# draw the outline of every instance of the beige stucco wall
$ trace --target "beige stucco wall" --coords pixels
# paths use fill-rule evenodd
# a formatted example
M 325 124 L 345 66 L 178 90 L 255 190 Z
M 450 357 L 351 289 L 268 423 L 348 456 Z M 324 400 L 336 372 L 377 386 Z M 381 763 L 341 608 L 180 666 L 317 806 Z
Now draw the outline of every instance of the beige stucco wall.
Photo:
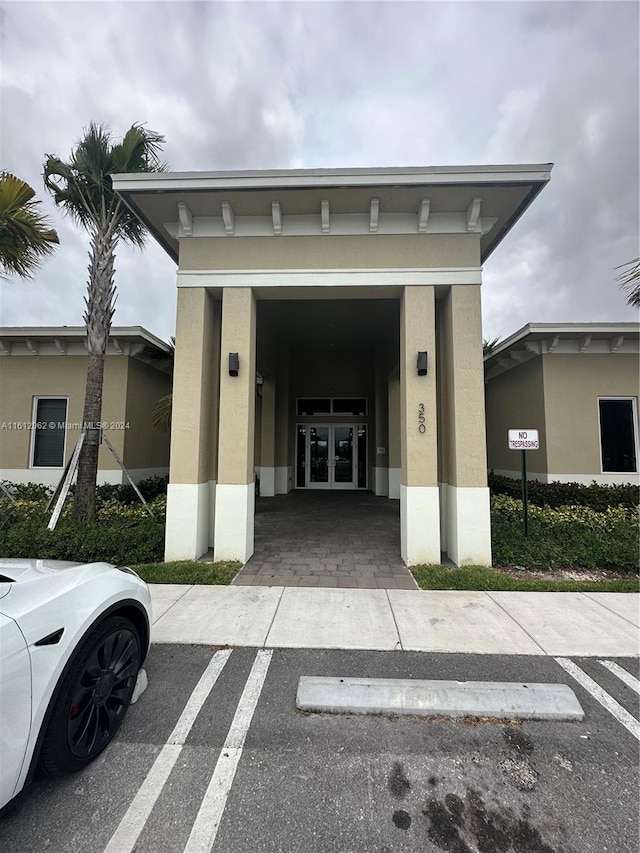
M 172 391 L 172 377 L 137 359 L 131 357 L 128 361 L 128 371 L 126 391 L 126 420 L 129 425 L 124 434 L 124 464 L 128 469 L 169 467 L 169 434 L 161 432 L 153 426 L 152 417 L 154 408 L 160 399 Z M 109 437 L 113 444 L 113 434 L 109 433 Z
M 440 481 L 459 487 L 486 487 L 486 455 L 484 401 L 484 379 L 482 355 L 482 327 L 480 285 L 451 286 L 438 307 L 439 352 L 442 360 L 437 373 L 441 433 L 439 458 L 441 464 Z
M 256 313 L 255 298 L 251 288 L 227 288 L 223 291 L 222 316 L 220 390 L 218 473 L 218 482 L 225 484 L 246 484 L 254 482 L 254 444 L 256 381 L 255 351 L 256 347 Z M 239 354 L 239 376 L 231 377 L 228 372 L 228 355 L 231 351 Z
M 401 429 L 402 483 L 407 486 L 437 486 L 437 441 L 436 372 L 435 288 L 430 286 L 404 287 L 401 303 L 400 332 L 400 407 Z M 417 376 L 417 355 L 419 351 L 427 351 L 429 360 L 428 375 Z M 420 432 L 419 411 L 424 410 L 424 432 Z
M 193 238 L 180 240 L 179 266 L 181 270 L 264 269 L 316 269 L 401 268 L 476 267 L 480 265 L 480 242 L 477 234 L 451 235 L 373 235 L 340 236 L 325 235 L 321 236 L 229 238 Z
M 389 374 L 388 380 L 388 467 L 392 469 L 400 469 L 402 464 L 400 431 L 401 425 L 400 410 L 401 406 L 400 393 L 400 386 L 399 365 Z
M 216 478 L 217 421 L 220 347 L 220 303 L 213 300 L 203 288 L 178 289 L 172 416 L 170 483 L 189 484 L 203 483 Z
M 541 357 L 543 367 L 546 417 L 548 472 L 550 476 L 554 474 L 580 474 L 587 475 L 601 472 L 598 397 L 625 396 L 638 398 L 639 389 L 639 364 L 637 355 L 620 353 L 604 354 L 587 353 L 570 354 L 546 354 Z
M 527 466 L 530 471 L 545 474 L 547 470 L 547 439 L 552 442 L 552 436 L 547 434 L 545 411 L 542 358 L 538 357 L 514 367 L 492 379 L 485 386 L 487 440 L 487 463 L 489 469 L 497 470 L 518 471 L 521 465 L 520 452 L 507 449 L 507 429 L 525 428 L 538 429 L 540 436 L 540 450 L 527 452 Z
M 58 356 L 10 356 L 0 359 L 0 423 L 31 422 L 33 417 L 33 399 L 38 396 L 59 396 L 68 398 L 67 419 L 69 423 L 82 424 L 86 380 L 87 360 L 85 356 L 62 355 Z M 125 356 L 107 356 L 105 364 L 102 416 L 103 421 L 126 422 L 126 394 L 129 358 Z M 26 469 L 30 467 L 30 448 L 31 436 L 29 430 L 1 429 L 0 434 L 0 469 Z M 117 470 L 118 465 L 106 447 L 101 447 L 99 454 L 99 470 Z M 110 430 L 108 435 L 118 454 L 123 455 L 125 430 Z M 65 462 L 70 458 L 80 432 L 68 428 L 65 443 Z
M 290 426 L 290 379 L 291 355 L 288 347 L 284 347 L 278 352 L 277 361 L 277 372 L 275 394 L 275 466 L 284 467 L 294 463 L 289 458 L 291 440 L 290 433 L 294 428 Z

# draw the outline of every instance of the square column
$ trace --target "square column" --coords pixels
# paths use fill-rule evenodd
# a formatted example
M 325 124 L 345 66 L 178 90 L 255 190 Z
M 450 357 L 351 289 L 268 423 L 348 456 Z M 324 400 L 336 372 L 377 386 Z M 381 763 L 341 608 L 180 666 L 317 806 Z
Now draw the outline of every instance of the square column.
M 215 483 L 215 457 L 211 452 L 217 423 L 220 343 L 220 305 L 211 298 L 204 288 L 178 288 L 172 410 L 170 474 L 167 496 L 165 547 L 165 560 L 197 559 L 208 551 L 213 522 Z
M 387 384 L 388 406 L 388 498 L 399 500 L 402 475 L 401 456 L 401 438 L 400 434 L 401 428 L 400 405 L 400 372 L 398 364 L 389 375 Z
M 291 490 L 293 473 L 290 452 L 290 353 L 288 348 L 282 348 L 278 354 L 277 380 L 275 394 L 275 494 L 286 494 Z
M 442 428 L 445 439 L 441 448 L 443 521 L 448 555 L 456 565 L 491 565 L 491 534 L 489 490 L 487 486 L 486 437 L 480 285 L 453 285 L 442 303 L 439 326 L 443 366 L 440 376 L 441 384 Z
M 433 286 L 416 285 L 405 287 L 401 302 L 400 331 L 400 394 L 402 479 L 400 489 L 401 511 L 401 555 L 408 566 L 426 563 L 441 563 L 440 543 L 439 496 L 437 473 L 436 339 L 435 324 L 435 294 Z M 428 362 L 427 375 L 419 376 L 417 370 L 418 354 L 426 350 Z
M 275 432 L 276 392 L 274 378 L 264 376 L 262 385 L 260 451 L 260 465 L 259 469 L 260 483 L 260 496 L 269 497 L 276 495 L 275 474 Z
M 222 314 L 220 387 L 220 407 L 218 437 L 218 480 L 216 488 L 216 504 L 214 542 L 214 560 L 239 560 L 245 563 L 254 551 L 254 520 L 255 498 L 254 463 L 255 389 L 256 383 L 256 315 L 255 298 L 250 287 L 223 289 Z M 229 353 L 238 353 L 239 368 L 237 377 L 229 375 Z
M 380 496 L 389 496 L 389 409 L 388 388 L 387 384 L 388 358 L 386 345 L 376 347 L 374 358 L 375 384 L 375 426 L 374 433 L 375 445 L 373 449 L 373 493 Z

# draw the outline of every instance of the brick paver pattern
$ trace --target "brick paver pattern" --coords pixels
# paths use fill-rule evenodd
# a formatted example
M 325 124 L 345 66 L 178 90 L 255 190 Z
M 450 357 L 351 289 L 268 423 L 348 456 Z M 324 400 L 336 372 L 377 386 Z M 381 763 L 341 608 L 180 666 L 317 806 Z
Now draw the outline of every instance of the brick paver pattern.
M 255 526 L 255 552 L 234 580 L 233 584 L 280 586 L 397 589 L 416 589 L 417 585 L 400 557 L 400 502 L 360 491 L 307 491 L 297 490 L 285 495 L 256 499 Z

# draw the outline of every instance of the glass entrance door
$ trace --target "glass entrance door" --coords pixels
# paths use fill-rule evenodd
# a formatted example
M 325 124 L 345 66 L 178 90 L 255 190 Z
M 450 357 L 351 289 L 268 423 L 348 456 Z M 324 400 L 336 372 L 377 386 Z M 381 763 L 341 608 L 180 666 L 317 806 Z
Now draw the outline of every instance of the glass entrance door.
M 366 487 L 366 426 L 353 424 L 318 425 L 314 424 L 299 424 L 297 428 L 296 467 L 296 487 L 301 488 L 328 489 L 353 489 Z

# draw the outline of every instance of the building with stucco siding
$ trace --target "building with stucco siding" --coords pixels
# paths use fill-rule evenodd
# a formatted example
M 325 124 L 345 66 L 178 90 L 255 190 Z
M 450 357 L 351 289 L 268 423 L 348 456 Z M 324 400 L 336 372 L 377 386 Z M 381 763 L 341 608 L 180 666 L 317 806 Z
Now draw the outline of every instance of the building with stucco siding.
M 482 266 L 550 179 L 551 164 L 497 166 L 162 173 L 114 176 L 114 187 L 178 266 L 175 372 L 165 555 L 167 559 L 197 558 L 212 547 L 214 559 L 248 560 L 254 549 L 255 473 L 259 475 L 261 496 L 272 497 L 294 490 L 370 490 L 382 498 L 400 500 L 401 554 L 406 564 L 439 563 L 443 551 L 457 564 L 491 562 L 489 500 L 486 457 L 481 317 Z
M 36 482 L 54 486 L 59 482 L 80 434 L 84 407 L 87 367 L 86 330 L 82 327 L 0 327 L 0 479 L 18 483 Z M 169 467 L 169 436 L 152 427 L 152 412 L 159 399 L 172 391 L 172 355 L 170 347 L 141 327 L 112 327 L 105 359 L 102 416 L 105 433 L 134 480 L 166 475 Z M 124 483 L 127 479 L 105 444 L 99 450 L 98 483 Z
M 556 481 L 589 484 L 640 483 L 638 463 L 638 399 L 640 379 L 640 323 L 531 323 L 498 344 L 485 358 L 487 441 L 488 466 L 497 474 L 513 477 L 521 477 L 521 453 L 507 449 L 508 429 L 538 429 L 541 449 L 527 452 L 527 477 L 544 482 Z

